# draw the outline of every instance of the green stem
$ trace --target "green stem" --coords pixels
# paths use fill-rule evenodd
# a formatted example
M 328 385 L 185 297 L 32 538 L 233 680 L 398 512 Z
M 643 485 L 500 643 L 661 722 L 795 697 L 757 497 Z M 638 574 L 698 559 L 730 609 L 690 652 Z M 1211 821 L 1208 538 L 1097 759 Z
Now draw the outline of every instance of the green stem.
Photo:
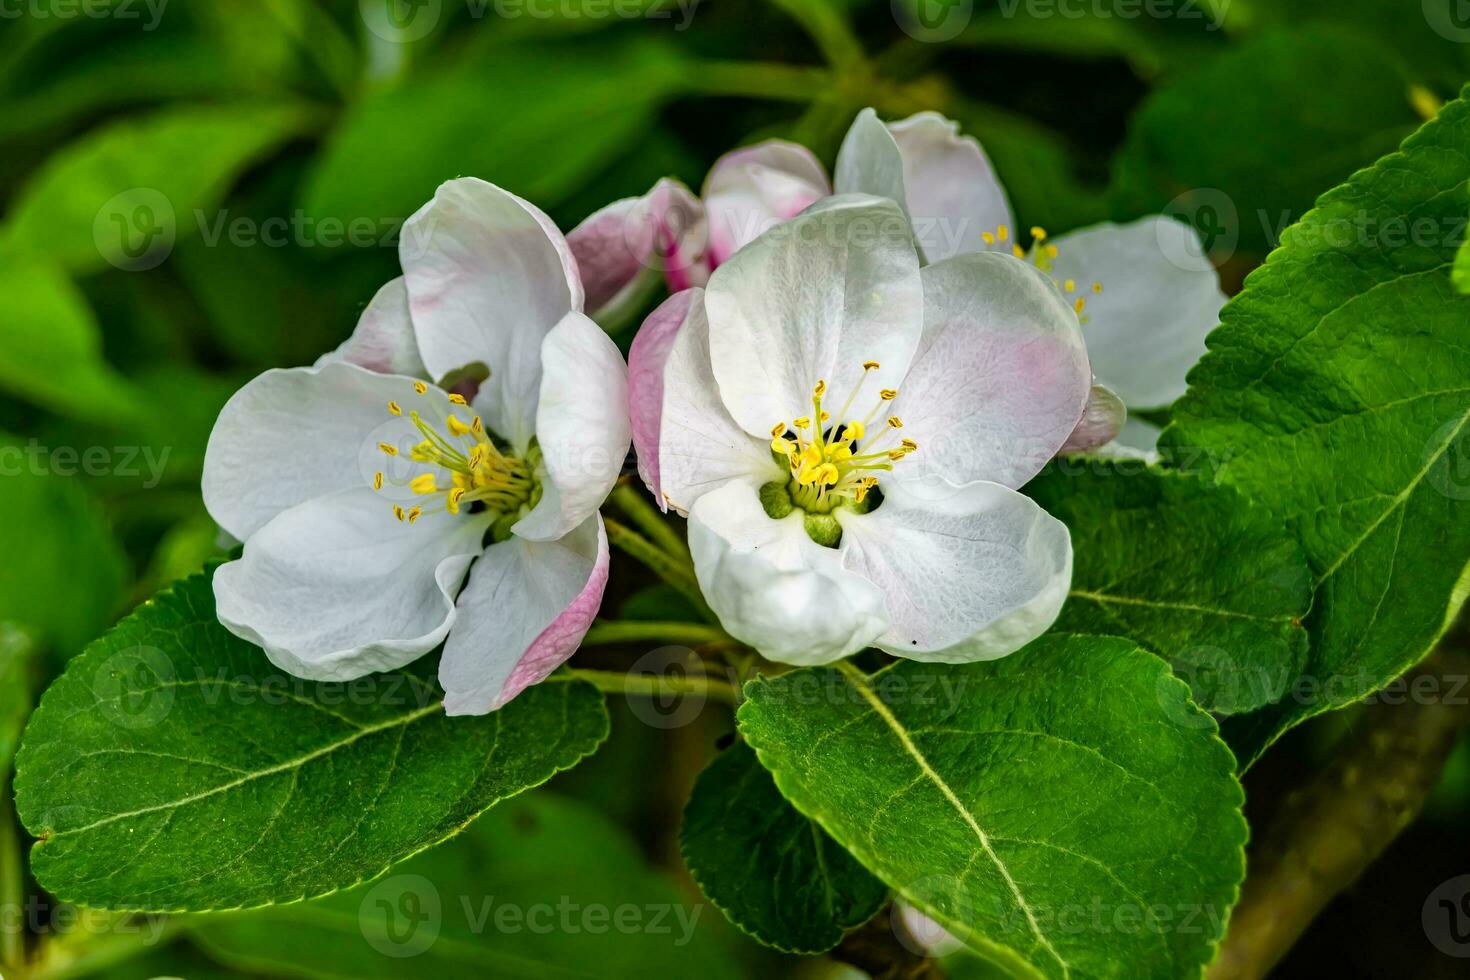
M 652 542 L 670 555 L 688 561 L 689 551 L 685 541 L 646 497 L 630 484 L 620 484 L 613 491 L 609 498 Z
M 864 51 L 847 23 L 844 16 L 830 0 L 773 0 L 774 4 L 799 23 L 815 42 L 825 58 L 833 67 L 844 70 L 863 65 Z
M 649 568 L 691 602 L 709 620 L 715 619 L 700 591 L 692 566 L 687 560 L 671 555 L 623 524 L 605 517 L 604 522 L 609 543 Z
M 63 939 L 54 942 L 49 948 L 49 955 L 43 956 L 29 973 L 24 974 L 24 980 L 71 980 L 104 972 L 110 967 L 158 950 L 174 941 L 185 929 L 184 922 L 175 918 L 167 918 L 153 926 L 147 922 L 135 923 L 135 932 L 109 932 L 98 935 L 86 935 L 74 943 Z
M 692 623 L 657 621 L 599 621 L 594 623 L 583 640 L 583 646 L 594 645 L 652 641 L 695 647 L 734 644 L 733 639 L 716 627 Z
M 686 90 L 705 95 L 750 97 L 785 101 L 810 102 L 826 94 L 833 85 L 831 74 L 820 68 L 753 62 L 698 60 L 691 63 L 681 79 Z
M 11 782 L 8 777 L 0 781 L 0 839 L 0 910 L 6 913 L 5 921 L 0 924 L 0 962 L 7 976 L 23 973 L 26 959 L 24 924 L 25 884 L 25 851 L 13 803 Z
M 733 706 L 740 702 L 740 692 L 729 682 L 711 676 L 693 674 L 685 676 L 659 675 L 578 669 L 570 669 L 558 676 L 590 683 L 603 692 L 631 696 L 665 696 L 679 694 L 689 694 L 705 696 Z

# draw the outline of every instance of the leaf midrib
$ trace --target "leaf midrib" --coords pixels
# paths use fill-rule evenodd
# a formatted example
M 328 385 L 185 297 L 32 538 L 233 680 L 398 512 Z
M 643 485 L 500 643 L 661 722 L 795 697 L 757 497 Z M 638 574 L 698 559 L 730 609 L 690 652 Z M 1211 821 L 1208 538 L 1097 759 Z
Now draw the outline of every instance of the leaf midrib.
M 836 665 L 874 712 L 888 726 L 905 750 L 919 767 L 922 773 L 942 794 L 976 836 L 982 850 L 998 871 L 1015 901 L 1026 917 L 1029 926 L 1039 943 L 1059 964 L 1064 978 L 1070 977 L 1070 966 L 1051 943 L 1042 930 L 1034 913 L 1005 864 L 994 850 L 989 837 L 971 812 L 964 805 L 952 788 L 932 766 L 888 707 L 867 684 L 867 675 L 848 661 L 840 661 Z
M 350 745 L 368 736 L 400 726 L 406 726 L 442 709 L 442 700 L 376 724 L 363 727 L 347 736 L 292 759 L 247 774 L 199 793 L 176 800 L 115 814 L 79 827 L 58 831 L 43 828 L 38 836 L 37 847 L 58 838 L 87 832 L 118 821 L 179 808 L 237 788 L 258 779 L 296 770 L 309 763 Z

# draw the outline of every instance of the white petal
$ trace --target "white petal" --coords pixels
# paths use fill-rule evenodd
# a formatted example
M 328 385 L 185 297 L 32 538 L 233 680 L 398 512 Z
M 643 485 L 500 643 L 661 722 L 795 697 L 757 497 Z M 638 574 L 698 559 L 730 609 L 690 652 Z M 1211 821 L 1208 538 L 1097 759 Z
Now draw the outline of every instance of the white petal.
M 567 241 L 578 263 L 588 314 L 606 326 L 623 321 L 643 303 L 657 284 L 667 277 L 671 287 L 678 290 L 707 279 L 705 264 L 708 234 L 704 205 L 676 180 L 662 178 L 645 196 L 617 201 L 592 214 L 568 234 Z
M 640 475 L 661 507 L 686 514 L 700 495 L 733 479 L 752 479 L 758 484 L 781 478 L 783 471 L 773 460 L 767 440 L 757 439 L 736 426 L 720 398 L 710 363 L 708 321 L 704 311 L 703 290 L 693 289 L 672 296 L 648 317 L 629 350 L 630 407 Z
M 498 709 L 530 685 L 540 682 L 574 654 L 599 609 L 608 576 L 609 550 L 600 515 L 595 515 L 561 541 L 538 543 L 515 538 L 492 545 L 476 563 L 458 604 L 460 616 L 447 642 L 440 665 L 439 680 L 446 693 L 445 710 L 450 715 L 479 715 Z
M 1059 254 L 1051 274 L 1059 281 L 1074 280 L 1078 295 L 1086 299 L 1084 331 L 1096 380 L 1114 390 L 1132 410 L 1167 406 L 1186 391 L 1185 375 L 1205 351 L 1205 336 L 1219 321 L 1219 311 L 1227 300 L 1193 227 L 1166 217 L 1151 217 L 1125 225 L 1104 223 L 1054 239 Z M 1092 291 L 1094 281 L 1103 285 L 1100 295 Z
M 377 470 L 393 475 L 406 461 L 406 456 L 392 461 L 377 449 L 380 442 L 406 450 L 421 440 L 407 418 L 389 415 L 387 403 L 395 399 L 407 410 L 418 406 L 429 417 L 440 418 L 448 404 L 445 394 L 432 386 L 424 397 L 415 394 L 413 378 L 380 374 L 346 363 L 332 363 L 321 367 L 266 371 L 235 393 L 222 410 L 210 436 L 205 459 L 202 487 L 206 508 L 217 523 L 238 540 L 244 540 L 284 510 L 331 492 L 370 485 Z
M 454 596 L 472 560 L 481 553 L 486 521 L 431 514 L 412 524 L 394 519 L 388 501 L 364 487 L 318 498 L 282 513 L 246 540 L 242 559 L 219 567 L 213 580 L 219 621 L 235 634 L 263 647 L 273 663 L 294 675 L 315 680 L 348 680 L 376 671 L 396 669 L 433 649 L 444 639 L 455 620 Z
M 891 626 L 875 644 L 894 655 L 922 661 L 956 663 L 998 658 L 1015 651 L 1045 631 L 1055 620 L 1070 588 L 1072 553 L 1068 530 L 1027 497 L 997 484 L 982 482 L 942 486 L 934 480 L 924 501 L 901 492 L 890 492 L 876 510 L 862 516 L 839 510 L 844 566 L 874 582 L 886 597 Z
M 1061 453 L 1083 453 L 1096 450 L 1117 437 L 1127 421 L 1126 407 L 1118 396 L 1105 386 L 1094 384 L 1091 390 L 1083 416 L 1061 449 Z
M 960 136 L 958 124 L 934 112 L 922 112 L 888 126 L 902 158 L 902 180 L 917 239 L 928 261 L 937 262 L 957 254 L 986 250 L 981 233 L 1015 224 L 1007 196 L 990 162 L 975 139 Z
M 439 379 L 470 364 L 482 363 L 491 371 L 474 402 L 491 428 L 523 452 L 534 432 L 536 407 L 541 377 L 541 344 L 548 331 L 571 310 L 582 310 L 583 294 L 577 267 L 566 242 L 551 220 L 532 205 L 485 181 L 462 177 L 439 186 L 434 198 L 404 224 L 399 247 L 419 349 L 432 378 Z
M 840 194 L 858 193 L 878 196 L 898 203 L 907 213 L 908 207 L 904 176 L 904 162 L 894 135 L 878 118 L 873 109 L 867 107 L 859 113 L 849 129 L 839 150 L 834 173 L 836 192 Z
M 776 224 L 792 218 L 818 200 L 831 194 L 831 187 L 822 165 L 806 147 L 788 141 L 770 140 L 724 154 L 712 167 L 706 180 L 703 195 L 709 218 L 709 253 L 713 266 L 724 262 L 736 251 Z
M 542 541 L 557 540 L 585 522 L 603 503 L 622 471 L 630 445 L 627 368 L 615 344 L 600 327 L 580 312 L 568 313 L 543 341 L 543 374 L 537 422 L 537 440 L 543 456 L 542 498 L 534 509 L 511 529 L 521 537 Z
M 839 406 L 863 372 L 862 363 L 873 359 L 883 366 L 868 381 L 869 388 L 895 387 L 907 369 L 922 330 L 922 287 L 907 220 L 893 202 L 865 196 L 831 196 L 751 243 L 715 271 L 706 290 L 705 307 L 709 318 L 711 359 L 723 401 L 738 424 L 750 434 L 767 439 L 774 423 L 811 414 L 812 387 L 820 380 L 828 382 L 829 402 Z
M 1084 342 L 1075 315 L 1044 275 L 1028 263 L 1000 253 L 970 253 L 924 268 L 925 310 L 923 341 L 891 411 L 904 421 L 903 434 L 918 443 L 918 451 L 897 463 L 884 484 L 927 480 L 935 475 L 962 484 L 982 479 L 1017 488 L 1034 476 L 1059 450 L 1080 420 L 1089 394 L 1090 378 Z
M 882 594 L 872 583 L 842 567 L 840 552 L 814 544 L 805 531 L 800 510 L 778 521 L 765 514 L 754 483 L 732 482 L 699 498 L 690 513 L 689 540 L 700 588 L 728 633 L 760 651 L 769 660 L 798 665 L 827 664 L 865 648 L 888 628 Z
M 391 280 L 378 290 L 361 315 L 352 335 L 334 351 L 320 357 L 314 366 L 319 367 L 329 363 L 347 362 L 378 373 L 416 376 L 426 376 L 427 372 L 419 352 L 409 311 L 407 290 L 403 276 Z

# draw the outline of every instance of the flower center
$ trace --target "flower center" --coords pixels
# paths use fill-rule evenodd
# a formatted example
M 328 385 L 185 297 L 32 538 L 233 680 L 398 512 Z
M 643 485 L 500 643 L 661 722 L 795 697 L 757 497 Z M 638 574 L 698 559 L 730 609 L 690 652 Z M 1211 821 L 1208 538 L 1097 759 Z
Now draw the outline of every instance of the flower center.
M 1061 253 L 1056 245 L 1048 243 L 1048 233 L 1041 227 L 1031 227 L 1032 246 L 1029 252 L 1018 243 L 1011 241 L 1010 229 L 1005 225 L 1001 225 L 993 232 L 982 232 L 982 240 L 994 250 L 1008 250 L 1016 257 L 1030 262 L 1043 272 L 1051 274 L 1054 262 Z M 1076 295 L 1078 287 L 1074 279 L 1059 280 L 1053 277 L 1053 282 L 1070 298 L 1075 297 L 1073 308 L 1082 323 L 1086 323 L 1088 318 L 1084 313 L 1086 306 L 1086 298 Z M 1102 283 L 1094 281 L 1090 287 L 1093 294 L 1101 294 L 1103 290 Z
M 415 523 L 422 515 L 443 512 L 451 514 L 490 512 L 497 516 L 518 518 L 524 507 L 534 504 L 537 488 L 533 462 L 507 454 L 494 442 L 478 415 L 472 415 L 468 423 L 455 414 L 454 407 L 469 408 L 465 398 L 457 394 L 448 395 L 451 407 L 441 424 L 431 424 L 416 410 L 405 411 L 394 400 L 387 403 L 388 412 L 395 417 L 407 416 L 423 438 L 407 452 L 408 460 L 429 467 L 406 481 L 409 490 L 423 501 L 407 508 L 398 503 L 391 506 L 397 520 Z M 377 447 L 389 458 L 403 455 L 398 447 L 386 442 Z M 373 481 L 374 490 L 383 491 L 386 474 L 377 471 Z M 428 385 L 415 381 L 414 390 L 420 397 L 428 393 Z
M 829 425 L 834 417 L 822 407 L 827 388 L 825 380 L 819 380 L 813 389 L 812 415 L 777 423 L 772 430 L 772 451 L 789 466 L 790 476 L 787 487 L 792 504 L 811 514 L 830 514 L 836 507 L 865 505 L 869 494 L 879 483 L 878 473 L 892 471 L 894 464 L 919 448 L 915 442 L 900 435 L 904 423 L 895 415 L 888 414 L 888 408 L 899 392 L 882 388 L 874 405 L 861 420 L 849 414 L 869 375 L 880 367 L 876 361 L 866 361 L 862 375 L 836 414 L 837 423 Z

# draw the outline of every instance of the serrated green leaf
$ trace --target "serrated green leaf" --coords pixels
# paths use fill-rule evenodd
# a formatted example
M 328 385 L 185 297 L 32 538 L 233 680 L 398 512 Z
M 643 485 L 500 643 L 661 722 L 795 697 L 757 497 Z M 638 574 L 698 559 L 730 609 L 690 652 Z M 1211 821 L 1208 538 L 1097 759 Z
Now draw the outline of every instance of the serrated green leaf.
M 1222 254 L 1236 248 L 1264 255 L 1284 227 L 1309 209 L 1317 193 L 1395 148 L 1418 122 L 1397 59 L 1373 40 L 1319 29 L 1293 33 L 1270 34 L 1236 47 L 1157 89 L 1141 107 L 1130 126 L 1129 137 L 1114 166 L 1114 212 L 1119 219 L 1166 211 L 1182 215 L 1195 223 L 1209 249 Z
M 885 903 L 889 891 L 816 824 L 791 807 L 747 744 L 739 743 L 724 751 L 698 778 L 685 809 L 679 844 L 686 864 L 706 895 L 735 925 L 762 943 L 790 952 L 816 954 L 836 947 L 847 931 L 871 919 Z
M 1311 575 L 1300 547 L 1280 519 L 1228 489 L 1208 486 L 1199 480 L 1126 461 L 1075 459 L 1054 463 L 1025 491 L 1070 528 L 1075 553 L 1071 593 L 1056 626 L 1058 630 L 1125 635 L 1164 657 L 1191 686 L 1196 703 L 1222 714 L 1252 710 L 1279 698 L 1303 665 L 1308 640 L 1302 622 L 1311 604 Z
M 103 908 L 190 911 L 251 907 L 322 895 L 372 879 L 397 862 L 456 833 L 486 809 L 579 762 L 606 737 L 608 721 L 601 695 L 589 685 L 555 680 L 532 688 L 499 712 L 479 718 L 446 718 L 431 656 L 406 669 L 340 685 L 296 681 L 273 668 L 258 648 L 229 634 L 216 620 L 209 574 L 192 577 L 152 600 L 70 663 L 65 674 L 49 688 L 27 727 L 17 764 L 17 811 L 37 841 L 30 858 L 37 881 L 61 899 Z
M 669 880 L 650 869 L 628 836 L 594 808 L 545 793 L 531 793 L 493 809 L 458 838 L 407 861 L 383 880 L 303 905 L 190 919 L 192 928 L 211 954 L 243 969 L 359 980 L 455 980 L 488 977 L 530 980 L 597 977 L 688 976 L 725 980 L 737 975 L 708 931 L 718 917 L 702 903 L 691 903 Z
M 1212 956 L 1244 872 L 1242 798 L 1230 753 L 1216 736 L 1214 722 L 1187 699 L 1188 691 L 1160 659 L 1121 639 L 1053 634 L 1002 660 L 953 666 L 902 661 L 868 678 L 851 665 L 804 670 L 749 684 L 739 726 L 790 802 L 816 821 L 876 875 L 958 937 L 1018 977 L 1196 977 Z
M 86 447 L 49 445 L 0 437 L 0 526 L 0 554 L 7 556 L 0 564 L 0 621 L 19 625 L 39 647 L 67 656 L 79 651 L 113 620 L 122 594 L 128 562 L 109 525 L 78 483 Z
M 1447 274 L 1464 233 L 1470 175 L 1470 102 L 1462 96 L 1388 158 L 1323 196 L 1222 314 L 1223 325 L 1208 337 L 1209 352 L 1190 375 L 1190 386 L 1160 444 L 1167 457 L 1213 464 L 1215 476 L 1288 520 L 1303 544 L 1318 589 L 1309 625 L 1312 649 L 1302 678 L 1279 705 L 1233 721 L 1226 731 L 1247 763 L 1288 727 L 1316 714 L 1351 703 L 1404 671 L 1429 651 L 1464 601 L 1470 557 L 1470 483 L 1465 476 L 1470 444 L 1470 347 L 1465 343 L 1470 300 L 1454 292 Z
M 488 53 L 364 99 L 344 118 L 316 163 L 305 190 L 303 209 L 314 218 L 401 223 L 431 197 L 439 183 L 464 174 L 484 178 L 551 209 L 651 128 L 658 108 L 674 93 L 678 74 L 668 49 L 658 44 L 619 44 L 592 49 L 544 48 L 491 49 Z
M 109 267 L 137 270 L 159 264 L 177 239 L 197 232 L 201 218 L 208 224 L 210 209 L 216 207 L 236 178 L 249 166 L 307 124 L 311 116 L 304 108 L 287 103 L 174 107 L 117 122 L 88 133 L 58 151 L 30 179 L 11 206 L 3 231 L 11 245 L 55 260 L 76 274 Z

